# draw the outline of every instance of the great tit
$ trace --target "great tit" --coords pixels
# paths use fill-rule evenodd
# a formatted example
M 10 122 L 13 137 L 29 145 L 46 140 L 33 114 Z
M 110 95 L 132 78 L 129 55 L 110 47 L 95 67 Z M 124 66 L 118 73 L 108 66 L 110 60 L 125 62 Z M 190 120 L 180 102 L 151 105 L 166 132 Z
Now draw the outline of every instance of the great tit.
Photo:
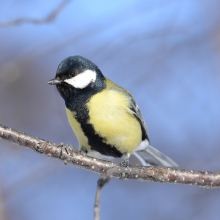
M 114 83 L 103 75 L 98 66 L 89 60 L 81 56 L 70 56 L 62 61 L 59 65 L 56 74 L 55 79 L 50 80 L 48 84 L 56 86 L 60 94 L 63 98 L 65 102 L 67 116 L 70 124 L 78 140 L 80 150 L 93 157 L 104 158 L 114 157 L 118 158 L 122 157 L 122 166 L 129 166 L 129 158 L 132 153 L 138 158 L 143 165 L 148 165 L 174 167 L 178 166 L 174 161 L 149 145 L 149 138 L 147 128 L 139 108 L 134 98 L 128 91 Z

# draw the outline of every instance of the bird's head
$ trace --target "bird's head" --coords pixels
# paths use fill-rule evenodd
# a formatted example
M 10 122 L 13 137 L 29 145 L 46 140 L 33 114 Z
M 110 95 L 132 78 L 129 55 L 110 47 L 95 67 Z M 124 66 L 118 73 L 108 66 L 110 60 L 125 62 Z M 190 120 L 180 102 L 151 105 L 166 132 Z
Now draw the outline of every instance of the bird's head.
M 52 85 L 56 85 L 57 88 L 64 100 L 70 99 L 77 95 L 77 94 L 84 93 L 94 93 L 98 90 L 102 89 L 104 85 L 104 77 L 99 69 L 94 63 L 87 59 L 83 57 L 79 56 L 70 56 L 62 61 L 59 65 L 56 74 L 55 78 L 49 81 L 48 84 Z

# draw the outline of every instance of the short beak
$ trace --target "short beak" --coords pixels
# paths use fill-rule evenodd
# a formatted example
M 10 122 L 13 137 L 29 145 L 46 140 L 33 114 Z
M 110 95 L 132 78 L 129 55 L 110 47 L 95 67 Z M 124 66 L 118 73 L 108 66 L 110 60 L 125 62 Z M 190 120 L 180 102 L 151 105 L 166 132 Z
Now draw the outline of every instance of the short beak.
M 47 82 L 47 83 L 51 85 L 60 84 L 62 82 L 56 79 L 53 79 Z

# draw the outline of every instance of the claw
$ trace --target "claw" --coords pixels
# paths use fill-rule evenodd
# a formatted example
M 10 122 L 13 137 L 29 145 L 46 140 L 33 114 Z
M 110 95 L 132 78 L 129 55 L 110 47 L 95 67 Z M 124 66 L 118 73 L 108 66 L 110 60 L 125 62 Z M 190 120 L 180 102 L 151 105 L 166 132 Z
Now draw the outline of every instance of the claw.
M 66 153 L 69 154 L 69 151 L 74 149 L 71 147 L 73 146 L 66 144 L 65 146 L 65 144 L 61 142 L 58 146 L 60 148 L 61 148 L 60 154 L 60 158 L 62 159 L 63 151 L 65 150 Z

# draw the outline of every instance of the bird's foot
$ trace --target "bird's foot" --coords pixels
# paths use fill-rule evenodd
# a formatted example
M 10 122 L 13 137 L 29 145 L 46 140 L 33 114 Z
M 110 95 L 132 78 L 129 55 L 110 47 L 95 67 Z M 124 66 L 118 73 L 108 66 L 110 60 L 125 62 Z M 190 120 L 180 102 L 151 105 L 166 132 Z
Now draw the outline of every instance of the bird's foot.
M 60 149 L 61 147 L 60 155 L 61 160 L 62 158 L 64 150 L 68 155 L 69 153 L 69 151 L 73 150 L 73 147 L 71 145 L 65 144 L 61 142 L 58 146 Z
M 131 164 L 129 164 L 129 160 L 130 154 L 126 153 L 122 155 L 122 159 L 121 164 L 122 167 L 127 167 Z
M 130 154 L 126 153 L 124 155 L 123 153 L 121 164 L 121 166 L 125 168 L 128 167 L 129 167 L 130 163 L 129 165 L 129 160 Z M 126 174 L 127 173 L 121 173 L 121 178 L 119 178 L 123 180 L 125 178 Z

